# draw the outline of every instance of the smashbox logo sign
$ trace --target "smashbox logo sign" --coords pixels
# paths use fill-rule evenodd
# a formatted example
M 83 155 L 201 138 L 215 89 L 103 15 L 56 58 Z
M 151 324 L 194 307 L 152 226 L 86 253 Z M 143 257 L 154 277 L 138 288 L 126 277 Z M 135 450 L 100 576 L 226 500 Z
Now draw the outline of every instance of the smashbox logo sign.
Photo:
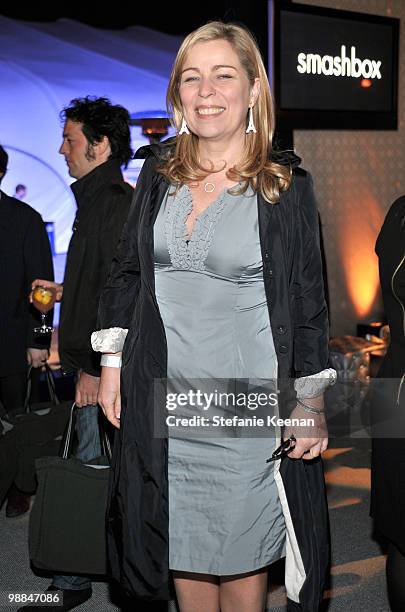
M 329 55 L 322 55 L 315 53 L 306 53 L 302 52 L 298 53 L 297 62 L 297 72 L 301 74 L 308 74 L 341 77 L 346 77 L 370 79 L 382 79 L 382 61 L 367 58 L 363 60 L 357 57 L 355 46 L 351 46 L 350 54 L 348 54 L 345 45 L 341 45 L 340 54 L 335 56 Z
M 347 113 L 340 117 L 340 126 L 349 124 L 352 120 L 348 112 L 359 113 L 371 129 L 374 125 L 373 113 L 392 113 L 394 94 L 395 58 L 394 29 L 390 20 L 381 22 L 374 20 L 370 21 L 350 18 L 350 12 L 342 12 L 343 17 L 336 17 L 342 13 L 335 11 L 331 14 L 325 9 L 322 14 L 306 13 L 296 7 L 302 6 L 293 2 L 294 9 L 281 9 L 275 60 L 275 88 L 279 111 L 284 114 L 283 119 L 293 127 L 325 124 L 337 130 L 336 113 Z M 350 127 L 357 130 L 357 123 L 354 119 Z M 310 120 L 305 114 L 307 110 L 312 114 Z M 287 115 L 291 110 L 295 115 Z

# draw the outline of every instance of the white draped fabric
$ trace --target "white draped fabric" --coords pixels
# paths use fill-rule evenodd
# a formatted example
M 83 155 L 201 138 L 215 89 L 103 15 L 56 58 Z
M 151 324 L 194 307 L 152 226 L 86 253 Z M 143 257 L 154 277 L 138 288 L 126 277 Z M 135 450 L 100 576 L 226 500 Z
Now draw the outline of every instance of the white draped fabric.
M 75 205 L 69 186 L 71 182 L 63 157 L 58 154 L 61 141 L 61 126 L 59 112 L 73 98 L 87 95 L 106 96 L 114 103 L 122 104 L 130 113 L 155 109 L 165 109 L 165 94 L 171 66 L 180 42 L 179 38 L 140 27 L 133 27 L 120 31 L 108 31 L 94 28 L 75 21 L 63 19 L 53 23 L 36 23 L 17 21 L 0 16 L 0 141 L 10 156 L 9 171 L 1 187 L 12 196 L 18 182 L 27 186 L 26 201 L 41 213 L 44 219 L 55 223 L 55 245 L 57 254 L 65 252 L 69 242 L 75 211 Z M 132 128 L 133 149 L 149 143 L 141 134 L 140 128 Z M 137 163 L 133 162 L 126 176 L 130 181 L 137 176 Z

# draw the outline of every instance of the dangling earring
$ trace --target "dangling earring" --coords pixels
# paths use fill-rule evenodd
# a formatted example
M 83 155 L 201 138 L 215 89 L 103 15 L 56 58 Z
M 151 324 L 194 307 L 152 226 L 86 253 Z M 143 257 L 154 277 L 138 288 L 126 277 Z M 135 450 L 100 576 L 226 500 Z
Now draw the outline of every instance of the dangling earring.
M 251 105 L 249 108 L 249 121 L 248 126 L 246 130 L 246 133 L 248 133 L 252 132 L 257 133 L 257 131 L 254 125 L 253 118 L 253 108 Z
M 189 130 L 184 117 L 183 116 L 181 128 L 179 132 L 179 135 L 186 134 L 190 134 Z

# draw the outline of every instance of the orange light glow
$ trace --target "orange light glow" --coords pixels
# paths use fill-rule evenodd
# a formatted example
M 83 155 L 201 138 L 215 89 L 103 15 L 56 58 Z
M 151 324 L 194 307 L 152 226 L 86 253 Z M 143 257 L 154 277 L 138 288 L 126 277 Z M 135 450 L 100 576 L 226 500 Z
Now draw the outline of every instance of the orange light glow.
M 366 88 L 370 88 L 372 85 L 372 81 L 369 79 L 362 79 L 360 83 L 361 87 Z
M 369 315 L 379 289 L 379 281 L 377 257 L 374 252 L 375 242 L 383 220 L 382 212 L 377 202 L 370 193 L 363 193 L 359 191 L 355 196 L 351 195 L 350 200 L 345 202 L 345 209 L 347 213 L 347 221 L 344 227 L 339 228 L 341 254 L 349 297 L 360 320 Z

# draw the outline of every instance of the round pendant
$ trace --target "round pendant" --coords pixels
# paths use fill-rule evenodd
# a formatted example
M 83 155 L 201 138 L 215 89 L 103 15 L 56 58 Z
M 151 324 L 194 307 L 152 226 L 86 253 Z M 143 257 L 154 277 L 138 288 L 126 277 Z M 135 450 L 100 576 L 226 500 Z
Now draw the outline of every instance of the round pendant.
M 204 191 L 208 193 L 210 193 L 214 191 L 215 189 L 215 185 L 213 183 L 207 182 L 204 186 Z

